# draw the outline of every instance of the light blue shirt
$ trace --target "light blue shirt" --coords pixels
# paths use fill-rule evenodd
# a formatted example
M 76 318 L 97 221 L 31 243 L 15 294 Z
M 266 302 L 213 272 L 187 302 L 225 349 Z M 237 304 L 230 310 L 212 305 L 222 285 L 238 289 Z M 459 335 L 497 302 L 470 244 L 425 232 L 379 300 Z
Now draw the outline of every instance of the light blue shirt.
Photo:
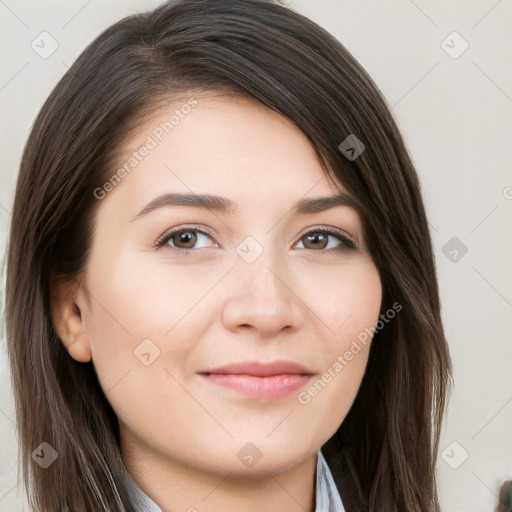
M 316 503 L 315 512 L 345 512 L 341 499 L 330 470 L 320 449 L 317 455 L 316 486 Z M 142 512 L 163 512 L 161 508 L 148 496 L 142 490 L 128 474 L 129 480 L 128 485 L 131 486 L 134 504 Z

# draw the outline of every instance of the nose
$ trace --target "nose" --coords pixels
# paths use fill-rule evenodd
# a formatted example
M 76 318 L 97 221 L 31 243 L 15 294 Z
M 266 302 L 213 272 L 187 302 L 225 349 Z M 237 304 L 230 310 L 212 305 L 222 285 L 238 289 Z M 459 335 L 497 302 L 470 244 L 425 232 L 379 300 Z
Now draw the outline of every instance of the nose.
M 300 329 L 306 317 L 306 307 L 296 292 L 297 284 L 284 262 L 277 262 L 271 254 L 264 252 L 254 262 L 248 263 L 240 258 L 236 261 L 234 269 L 231 273 L 228 294 L 222 312 L 222 321 L 226 329 L 235 332 L 243 328 L 256 330 L 260 336 L 266 338 L 275 336 L 284 330 L 295 331 Z

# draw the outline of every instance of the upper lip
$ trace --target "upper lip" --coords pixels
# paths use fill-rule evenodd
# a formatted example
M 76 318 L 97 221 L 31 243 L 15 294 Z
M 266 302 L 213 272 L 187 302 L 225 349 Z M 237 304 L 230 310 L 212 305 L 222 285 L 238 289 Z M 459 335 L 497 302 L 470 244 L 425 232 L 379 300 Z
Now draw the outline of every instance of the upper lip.
M 269 376 L 286 374 L 309 375 L 313 374 L 306 366 L 292 361 L 280 360 L 269 362 L 247 361 L 230 364 L 200 372 L 204 374 L 214 373 L 217 374 L 237 374 L 257 376 Z

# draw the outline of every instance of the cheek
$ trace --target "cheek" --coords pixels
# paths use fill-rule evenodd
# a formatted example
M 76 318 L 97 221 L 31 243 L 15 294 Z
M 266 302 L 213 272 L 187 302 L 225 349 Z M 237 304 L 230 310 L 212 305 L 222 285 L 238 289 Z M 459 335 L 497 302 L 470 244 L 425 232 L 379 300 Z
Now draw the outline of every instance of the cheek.
M 311 304 L 331 333 L 324 341 L 324 362 L 323 371 L 298 398 L 299 403 L 306 407 L 315 408 L 315 414 L 325 419 L 326 428 L 334 433 L 345 417 L 354 401 L 360 386 L 367 364 L 374 326 L 379 318 L 382 296 L 382 291 L 380 277 L 374 264 L 368 261 L 350 267 L 339 273 L 331 272 L 324 282 L 328 283 L 328 287 L 321 292 L 319 288 L 310 297 Z
M 336 270 L 328 267 L 322 269 L 322 273 L 317 272 L 313 283 L 309 277 L 302 278 L 303 285 L 302 294 L 310 308 L 315 312 L 332 335 L 328 344 L 330 352 L 344 350 L 348 343 L 366 329 L 374 325 L 378 319 L 382 297 L 382 290 L 380 276 L 375 266 L 371 260 L 361 259 Z
M 204 335 L 204 328 L 218 312 L 205 295 L 220 279 L 225 270 L 218 265 L 213 269 L 206 269 L 202 266 L 192 266 L 188 268 L 165 261 L 154 261 L 144 253 L 123 254 L 107 265 L 99 265 L 101 257 L 91 262 L 88 286 L 91 293 L 92 308 L 85 316 L 87 333 L 91 347 L 93 363 L 100 382 L 108 398 L 114 400 L 119 410 L 129 401 L 141 399 L 136 394 L 150 388 L 160 389 L 162 381 L 170 379 L 164 368 L 178 368 L 180 373 L 190 366 L 189 360 L 193 351 Z M 129 388 L 131 392 L 123 399 L 115 391 Z
M 190 311 L 199 307 L 209 292 L 230 268 L 229 262 L 225 264 L 184 265 L 177 261 L 149 257 L 145 254 L 132 253 L 123 256 L 112 269 L 109 276 L 99 274 L 92 286 L 98 290 L 98 294 L 109 313 L 129 332 L 147 336 L 153 335 L 160 339 L 185 320 Z

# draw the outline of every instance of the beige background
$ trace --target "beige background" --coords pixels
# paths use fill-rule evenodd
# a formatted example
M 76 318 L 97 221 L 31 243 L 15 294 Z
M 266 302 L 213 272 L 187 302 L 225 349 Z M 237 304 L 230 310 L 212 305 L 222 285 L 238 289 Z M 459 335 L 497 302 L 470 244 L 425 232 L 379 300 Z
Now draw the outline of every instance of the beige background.
M 442 439 L 438 470 L 442 510 L 453 512 L 490 512 L 496 504 L 499 483 L 512 477 L 512 166 L 512 66 L 512 4 L 511 0 L 453 1 L 400 0 L 388 1 L 293 0 L 290 5 L 332 32 L 366 68 L 383 92 L 402 131 L 421 178 L 435 246 L 445 326 L 454 362 L 455 390 L 451 398 Z M 58 1 L 0 0 L 0 43 L 2 54 L 0 77 L 1 142 L 0 245 L 4 254 L 13 192 L 22 149 L 35 116 L 51 89 L 87 44 L 105 28 L 126 15 L 158 5 L 159 1 L 62 0 Z M 13 405 L 3 337 L 0 353 L 0 511 L 25 511 L 17 473 L 17 454 Z M 30 47 L 47 31 L 59 46 L 53 54 L 44 59 Z M 462 258 L 461 243 L 468 249 Z

